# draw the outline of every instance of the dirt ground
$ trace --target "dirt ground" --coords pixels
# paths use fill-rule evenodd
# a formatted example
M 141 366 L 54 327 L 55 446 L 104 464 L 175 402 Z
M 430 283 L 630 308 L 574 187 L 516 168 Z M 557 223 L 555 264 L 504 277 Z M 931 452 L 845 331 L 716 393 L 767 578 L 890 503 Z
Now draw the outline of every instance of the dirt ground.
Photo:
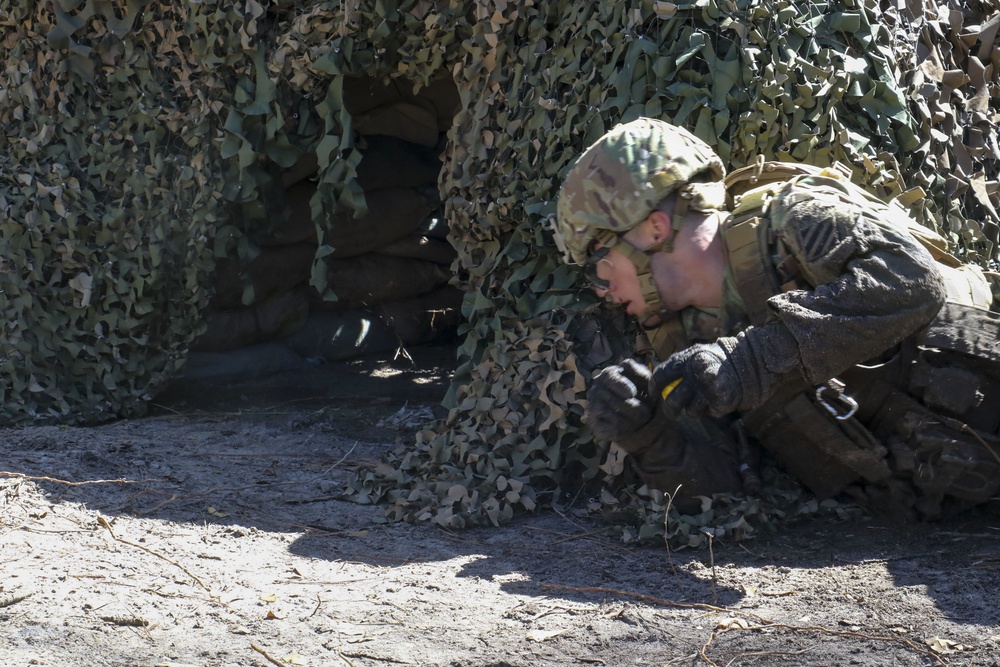
M 436 411 L 446 388 L 450 354 L 416 349 L 414 367 L 384 359 L 338 364 L 250 385 L 206 388 L 178 387 L 159 399 L 153 416 L 96 427 L 35 427 L 0 431 L 0 666 L 329 666 L 432 665 L 494 667 L 574 665 L 719 665 L 1000 666 L 1000 524 L 972 517 L 957 523 L 896 526 L 871 519 L 848 523 L 815 518 L 739 544 L 716 542 L 711 550 L 681 551 L 623 546 L 594 518 L 546 511 L 504 527 L 451 533 L 425 525 L 384 524 L 380 509 L 334 499 L 344 480 L 412 433 L 411 423 Z

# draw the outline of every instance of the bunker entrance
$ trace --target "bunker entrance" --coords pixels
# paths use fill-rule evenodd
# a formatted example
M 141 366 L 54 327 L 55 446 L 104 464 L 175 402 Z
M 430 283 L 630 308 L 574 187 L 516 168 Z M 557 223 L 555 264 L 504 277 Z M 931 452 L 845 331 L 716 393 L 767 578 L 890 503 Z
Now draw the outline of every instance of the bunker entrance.
M 356 167 L 358 184 L 364 192 L 368 213 L 358 218 L 348 207 L 316 206 L 319 164 L 315 153 L 304 153 L 294 166 L 276 171 L 270 194 L 277 202 L 260 221 L 241 220 L 251 252 L 217 260 L 214 295 L 206 316 L 206 331 L 194 342 L 185 371 L 153 403 L 170 409 L 224 407 L 236 400 L 265 399 L 276 392 L 289 400 L 385 396 L 441 403 L 454 367 L 462 293 L 450 282 L 455 251 L 449 242 L 438 187 L 446 138 L 459 104 L 458 90 L 450 79 L 442 79 L 418 89 L 407 81 L 380 82 L 369 78 L 347 78 L 344 88 L 344 104 L 352 119 L 353 139 L 362 157 Z M 326 281 L 337 300 L 325 299 L 311 283 L 316 255 L 320 245 L 334 248 L 324 259 Z

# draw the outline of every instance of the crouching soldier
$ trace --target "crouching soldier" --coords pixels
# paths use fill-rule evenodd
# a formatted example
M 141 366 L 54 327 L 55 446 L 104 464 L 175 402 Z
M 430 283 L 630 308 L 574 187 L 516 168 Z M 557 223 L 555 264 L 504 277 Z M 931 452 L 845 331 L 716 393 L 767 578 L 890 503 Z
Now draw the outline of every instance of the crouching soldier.
M 569 171 L 560 191 L 554 233 L 567 261 L 583 265 L 597 294 L 623 306 L 647 331 L 658 361 L 652 369 L 635 359 L 603 370 L 590 385 L 588 417 L 596 434 L 625 448 L 643 479 L 691 506 L 691 496 L 742 490 L 753 462 L 738 436 L 746 432 L 788 471 L 822 498 L 845 492 L 870 506 L 928 518 L 988 501 L 1000 492 L 1000 320 L 994 294 L 995 277 L 947 255 L 942 238 L 914 222 L 898 203 L 886 203 L 865 192 L 837 170 L 762 161 L 726 176 L 719 156 L 685 129 L 644 118 L 614 128 L 586 150 Z

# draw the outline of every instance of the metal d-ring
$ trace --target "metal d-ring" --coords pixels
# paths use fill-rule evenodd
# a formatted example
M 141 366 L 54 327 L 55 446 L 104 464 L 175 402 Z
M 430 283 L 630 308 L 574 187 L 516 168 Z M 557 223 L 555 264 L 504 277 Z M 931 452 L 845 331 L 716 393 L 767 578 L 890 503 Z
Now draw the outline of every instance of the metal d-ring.
M 821 405 L 835 418 L 839 420 L 845 420 L 850 418 L 855 414 L 859 407 L 857 402 L 843 391 L 847 386 L 841 381 L 836 378 L 832 378 L 828 382 L 818 386 L 815 393 L 817 402 Z M 830 392 L 833 394 L 832 399 L 838 405 L 831 405 L 824 396 L 824 392 Z

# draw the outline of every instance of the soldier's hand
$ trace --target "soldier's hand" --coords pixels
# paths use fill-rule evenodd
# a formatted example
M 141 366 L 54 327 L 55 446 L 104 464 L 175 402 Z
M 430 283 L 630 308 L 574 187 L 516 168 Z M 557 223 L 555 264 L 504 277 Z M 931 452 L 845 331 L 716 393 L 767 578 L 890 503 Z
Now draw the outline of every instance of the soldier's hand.
M 656 402 L 648 393 L 651 377 L 650 371 L 636 360 L 626 360 L 622 365 L 606 367 L 595 377 L 588 393 L 589 404 L 588 417 L 591 428 L 597 436 L 603 439 L 614 440 L 629 435 L 649 422 L 652 417 Z
M 685 411 L 692 414 L 720 417 L 736 410 L 740 403 L 741 385 L 725 349 L 718 343 L 705 344 L 695 344 L 673 355 L 653 369 L 650 393 L 659 397 L 667 387 L 673 387 L 662 400 L 661 408 L 670 418 L 675 418 Z

